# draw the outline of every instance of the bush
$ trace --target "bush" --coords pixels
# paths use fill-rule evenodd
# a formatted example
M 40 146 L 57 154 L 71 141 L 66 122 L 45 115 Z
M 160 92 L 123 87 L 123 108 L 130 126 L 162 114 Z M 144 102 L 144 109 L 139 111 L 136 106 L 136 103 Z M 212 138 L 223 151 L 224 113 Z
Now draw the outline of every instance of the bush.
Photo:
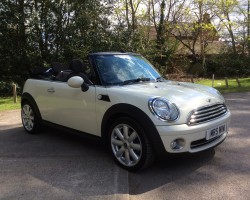
M 243 55 L 219 54 L 221 55 L 211 55 L 207 58 L 206 63 L 207 75 L 210 76 L 214 74 L 218 77 L 236 77 L 234 76 L 242 77 L 249 76 L 250 74 L 249 58 Z
M 0 81 L 0 96 L 4 97 L 5 96 L 12 96 L 13 94 L 13 82 L 7 81 Z M 17 84 L 17 94 L 19 95 L 21 94 L 21 90 L 19 86 Z

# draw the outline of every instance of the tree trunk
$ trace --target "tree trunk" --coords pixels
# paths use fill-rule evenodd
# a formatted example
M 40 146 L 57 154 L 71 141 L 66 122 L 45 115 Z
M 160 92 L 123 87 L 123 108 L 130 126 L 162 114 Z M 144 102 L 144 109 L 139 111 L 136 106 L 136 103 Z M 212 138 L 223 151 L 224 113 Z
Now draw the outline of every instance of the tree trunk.
M 130 0 L 131 13 L 132 21 L 132 31 L 134 32 L 136 28 L 136 20 L 134 7 L 133 2 L 133 0 Z
M 199 21 L 200 37 L 200 50 L 202 65 L 203 71 L 205 76 L 206 74 L 205 59 L 205 51 L 204 44 L 205 40 L 204 42 L 204 38 L 203 23 L 202 25 L 203 21 L 203 3 L 201 0 L 199 3 Z
M 233 54 L 237 54 L 236 47 L 235 39 L 231 24 L 231 22 L 228 12 L 227 14 L 227 19 L 229 23 L 228 28 L 229 34 L 231 38 L 232 46 Z
M 129 16 L 128 4 L 128 0 L 126 0 L 125 4 L 127 5 L 125 5 L 126 9 L 126 17 L 127 25 L 128 31 L 130 29 L 130 25 Z
M 157 42 L 160 48 L 162 48 L 165 44 L 164 32 L 165 28 L 165 20 L 164 16 L 166 4 L 165 5 L 165 0 L 162 0 L 162 2 L 160 6 L 160 20 L 157 30 Z
M 247 13 L 247 42 L 248 52 L 250 52 L 250 0 L 248 0 L 247 11 L 248 15 Z

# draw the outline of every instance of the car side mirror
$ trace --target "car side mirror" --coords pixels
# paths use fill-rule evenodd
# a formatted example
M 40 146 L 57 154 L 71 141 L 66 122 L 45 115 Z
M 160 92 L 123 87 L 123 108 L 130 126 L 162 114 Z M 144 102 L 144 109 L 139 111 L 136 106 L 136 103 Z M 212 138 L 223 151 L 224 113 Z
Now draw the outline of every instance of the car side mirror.
M 74 76 L 70 78 L 67 82 L 70 87 L 75 88 L 80 88 L 81 86 L 81 90 L 84 92 L 88 90 L 89 88 L 90 87 L 86 84 L 84 82 L 83 78 L 82 78 L 79 76 Z
M 74 77 L 69 78 L 67 82 L 70 87 L 75 88 L 80 88 L 81 86 L 84 82 L 84 81 L 81 77 L 77 76 L 72 76 Z

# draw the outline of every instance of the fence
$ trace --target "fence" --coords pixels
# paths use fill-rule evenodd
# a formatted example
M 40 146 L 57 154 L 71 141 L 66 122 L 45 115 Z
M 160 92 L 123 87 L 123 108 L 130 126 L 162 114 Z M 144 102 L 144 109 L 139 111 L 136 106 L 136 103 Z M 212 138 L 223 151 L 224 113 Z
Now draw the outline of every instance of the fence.
M 180 81 L 187 82 L 191 82 L 193 83 L 198 81 L 202 79 L 192 75 L 188 75 L 172 74 L 168 74 L 167 76 L 166 74 L 166 78 L 170 80 Z M 226 77 L 224 77 L 225 85 L 228 89 L 229 85 L 228 78 Z M 241 85 L 240 81 L 238 77 L 235 78 L 235 79 L 237 83 L 238 87 L 241 87 Z M 214 87 L 214 84 L 215 76 L 213 73 L 212 77 L 212 81 L 211 86 Z

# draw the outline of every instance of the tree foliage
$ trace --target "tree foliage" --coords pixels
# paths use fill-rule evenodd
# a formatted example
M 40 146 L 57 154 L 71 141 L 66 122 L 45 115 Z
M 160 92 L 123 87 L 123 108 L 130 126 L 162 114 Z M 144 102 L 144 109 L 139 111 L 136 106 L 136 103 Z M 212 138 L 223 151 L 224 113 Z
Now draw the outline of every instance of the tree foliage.
M 73 1 L 67 0 L 3 0 L 0 4 L 1 18 L 0 31 L 1 73 L 1 79 L 11 79 L 21 83 L 27 74 L 29 69 L 36 65 L 41 65 L 48 66 L 51 62 L 56 60 L 63 62 L 67 61 L 75 57 L 84 57 L 91 51 L 100 51 L 108 49 L 111 46 L 108 15 L 110 11 L 105 7 L 105 2 L 101 2 L 97 0 L 77 0 Z
M 84 58 L 90 51 L 117 51 L 121 50 L 138 52 L 146 56 L 162 73 L 174 72 L 175 66 L 179 65 L 177 61 L 180 56 L 186 56 L 185 60 L 189 59 L 186 65 L 194 66 L 198 63 L 202 71 L 213 72 L 212 56 L 208 54 L 207 44 L 216 38 L 221 40 L 224 45 L 223 58 L 239 58 L 239 65 L 242 66 L 249 61 L 250 39 L 249 1 L 225 0 L 101 0 L 1 0 L 0 5 L 0 58 L 1 66 L 0 81 L 13 81 L 21 84 L 26 78 L 30 69 L 36 65 L 49 66 L 52 61 L 59 61 L 66 64 L 73 58 Z M 224 60 L 222 64 L 226 66 L 228 62 Z M 248 67 L 242 67 L 246 72 Z M 242 64 L 242 60 L 247 61 Z

